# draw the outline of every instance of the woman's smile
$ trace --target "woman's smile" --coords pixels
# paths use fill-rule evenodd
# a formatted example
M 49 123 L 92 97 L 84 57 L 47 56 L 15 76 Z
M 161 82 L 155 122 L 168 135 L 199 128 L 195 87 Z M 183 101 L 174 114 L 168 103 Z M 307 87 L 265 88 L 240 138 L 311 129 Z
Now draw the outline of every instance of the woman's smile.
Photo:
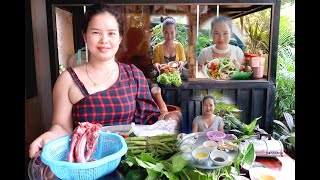
M 98 47 L 98 50 L 102 52 L 107 52 L 112 48 L 108 47 Z

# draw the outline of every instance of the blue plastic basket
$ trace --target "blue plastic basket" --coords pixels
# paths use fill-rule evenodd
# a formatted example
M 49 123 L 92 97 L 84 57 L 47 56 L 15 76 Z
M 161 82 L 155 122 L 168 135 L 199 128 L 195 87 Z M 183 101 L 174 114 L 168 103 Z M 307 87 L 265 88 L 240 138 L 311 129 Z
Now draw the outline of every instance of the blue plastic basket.
M 75 163 L 67 162 L 67 157 L 71 140 L 70 137 L 72 136 L 65 136 L 47 143 L 44 147 L 42 151 L 41 158 L 42 162 L 49 166 L 52 172 L 59 178 L 65 180 L 69 179 L 76 180 L 90 180 L 97 179 L 108 174 L 112 172 L 116 169 L 120 162 L 122 157 L 127 151 L 127 145 L 123 137 L 119 135 L 114 133 L 100 132 L 96 150 L 92 156 L 92 158 L 96 159 L 95 161 L 80 163 Z

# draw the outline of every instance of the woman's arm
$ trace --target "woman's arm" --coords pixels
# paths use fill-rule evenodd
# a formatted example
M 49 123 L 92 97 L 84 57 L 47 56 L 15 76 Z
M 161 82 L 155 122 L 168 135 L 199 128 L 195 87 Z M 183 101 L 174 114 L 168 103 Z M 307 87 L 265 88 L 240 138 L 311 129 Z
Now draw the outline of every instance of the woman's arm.
M 192 124 L 192 133 L 198 132 L 198 125 L 196 124 Z
M 192 133 L 198 132 L 199 131 L 198 120 L 199 122 L 198 117 L 199 116 L 195 117 L 192 123 Z
M 72 116 L 72 107 L 73 105 L 70 100 L 69 95 L 69 90 L 73 82 L 70 73 L 66 70 L 64 74 L 63 72 L 58 78 L 54 87 L 53 92 L 53 109 L 54 107 L 52 125 L 54 127 L 59 127 L 60 126 L 63 130 L 61 131 L 67 131 L 65 132 L 71 133 L 73 129 Z M 52 132 L 58 131 L 56 132 L 60 131 L 54 128 Z
M 135 113 L 134 122 L 141 124 L 151 124 L 155 123 L 160 115 L 160 110 L 159 108 L 152 97 L 148 83 L 145 77 L 140 69 L 133 65 L 131 65 L 132 70 L 137 86 L 136 105 L 136 109 Z
M 176 42 L 176 57 L 177 55 L 176 60 L 179 61 L 184 61 L 182 62 L 186 61 L 186 58 L 183 46 L 180 42 Z
M 224 122 L 222 118 L 223 117 L 218 118 L 221 120 L 219 120 L 218 131 L 224 132 Z
M 161 64 L 161 60 L 163 57 L 164 59 L 163 54 L 163 53 L 160 52 L 164 50 L 161 49 L 163 49 L 161 44 L 157 44 L 154 48 L 153 53 L 153 63 L 157 63 Z M 161 59 L 161 54 L 162 54 L 162 58 Z
M 68 93 L 71 82 L 71 77 L 67 71 L 65 71 L 59 76 L 54 87 L 53 92 L 53 116 L 52 125 L 49 130 L 41 135 L 37 138 L 30 144 L 29 151 L 29 156 L 30 158 L 34 157 L 37 152 L 44 147 L 45 144 L 53 140 L 66 135 L 71 134 L 72 130 L 73 131 L 71 114 L 72 104 L 69 99 Z

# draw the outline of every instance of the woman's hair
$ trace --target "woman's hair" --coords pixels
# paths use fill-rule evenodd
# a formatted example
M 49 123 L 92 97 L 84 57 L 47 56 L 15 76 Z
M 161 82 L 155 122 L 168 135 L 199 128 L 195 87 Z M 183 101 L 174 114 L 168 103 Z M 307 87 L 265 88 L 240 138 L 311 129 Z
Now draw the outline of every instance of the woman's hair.
M 214 105 L 216 105 L 216 101 L 214 97 L 212 95 L 208 95 L 204 97 L 202 101 L 202 103 L 207 99 L 212 99 L 214 103 Z
M 166 25 L 174 25 L 176 31 L 177 26 L 176 21 L 175 22 L 174 18 L 170 17 L 166 17 L 163 22 L 163 31 L 165 26 Z
M 123 22 L 120 9 L 120 6 L 111 6 L 103 4 L 95 4 L 91 6 L 88 6 L 84 15 L 84 18 L 82 26 L 82 31 L 85 33 L 87 30 L 89 22 L 91 21 L 94 16 L 99 14 L 107 12 L 114 16 L 118 24 L 119 33 L 122 37 L 123 35 Z
M 222 22 L 227 24 L 229 27 L 232 34 L 232 27 L 233 23 L 231 19 L 232 18 L 226 17 L 228 16 L 224 16 L 218 15 L 220 16 L 216 16 L 212 19 L 211 24 L 211 33 L 213 33 L 213 28 L 215 24 L 220 23 Z

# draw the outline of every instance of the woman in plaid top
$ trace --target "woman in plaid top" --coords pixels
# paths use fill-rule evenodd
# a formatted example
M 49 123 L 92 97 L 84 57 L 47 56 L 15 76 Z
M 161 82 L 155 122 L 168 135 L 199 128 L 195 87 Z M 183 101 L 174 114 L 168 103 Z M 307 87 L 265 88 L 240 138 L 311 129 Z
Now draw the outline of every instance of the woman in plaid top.
M 52 125 L 50 129 L 31 143 L 29 151 L 30 158 L 34 157 L 35 153 L 41 149 L 46 143 L 52 140 L 72 133 L 73 129 L 73 122 L 86 122 L 100 123 L 104 126 L 123 124 L 129 124 L 133 122 L 140 124 L 152 124 L 157 120 L 160 115 L 160 110 L 151 95 L 147 81 L 141 70 L 135 66 L 120 63 L 116 61 L 115 57 L 122 39 L 123 31 L 122 18 L 116 7 L 103 5 L 94 5 L 88 7 L 84 17 L 83 36 L 89 51 L 89 62 L 73 68 L 69 68 L 58 77 L 53 90 L 53 100 L 54 108 Z

